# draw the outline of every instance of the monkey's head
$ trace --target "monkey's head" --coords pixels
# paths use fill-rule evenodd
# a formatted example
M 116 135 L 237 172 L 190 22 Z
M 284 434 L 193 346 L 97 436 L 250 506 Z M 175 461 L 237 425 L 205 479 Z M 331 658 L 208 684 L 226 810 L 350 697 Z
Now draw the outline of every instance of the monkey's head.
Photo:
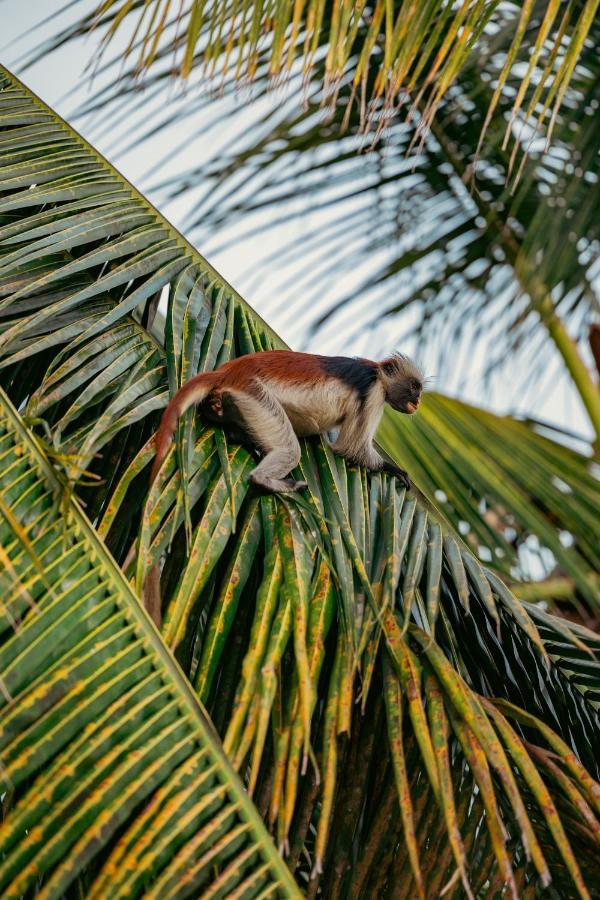
M 424 387 L 424 376 L 419 367 L 407 357 L 401 354 L 394 354 L 393 356 L 382 361 L 379 365 L 380 377 L 384 386 L 386 402 L 394 409 L 404 414 L 414 414 L 419 407 Z

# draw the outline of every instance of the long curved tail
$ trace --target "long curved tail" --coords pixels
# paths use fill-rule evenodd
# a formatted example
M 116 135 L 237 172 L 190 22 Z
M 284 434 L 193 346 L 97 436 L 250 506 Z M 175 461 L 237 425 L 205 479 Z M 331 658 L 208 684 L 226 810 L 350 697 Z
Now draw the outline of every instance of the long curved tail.
M 168 452 L 178 419 L 191 406 L 204 400 L 214 385 L 214 372 L 206 372 L 198 375 L 189 380 L 175 395 L 166 406 L 155 438 L 156 454 L 154 458 L 150 475 L 150 485 L 153 484 Z

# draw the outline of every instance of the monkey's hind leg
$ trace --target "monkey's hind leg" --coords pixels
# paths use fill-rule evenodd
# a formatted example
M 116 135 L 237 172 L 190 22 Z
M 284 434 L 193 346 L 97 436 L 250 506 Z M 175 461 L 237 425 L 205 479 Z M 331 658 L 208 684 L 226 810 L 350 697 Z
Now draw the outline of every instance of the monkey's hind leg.
M 259 487 L 271 492 L 292 492 L 307 487 L 306 482 L 285 477 L 298 465 L 301 454 L 299 442 L 291 423 L 281 404 L 263 385 L 257 382 L 250 391 L 231 388 L 225 388 L 222 393 L 222 400 L 224 419 L 248 434 L 257 448 L 265 455 L 250 476 L 250 480 Z

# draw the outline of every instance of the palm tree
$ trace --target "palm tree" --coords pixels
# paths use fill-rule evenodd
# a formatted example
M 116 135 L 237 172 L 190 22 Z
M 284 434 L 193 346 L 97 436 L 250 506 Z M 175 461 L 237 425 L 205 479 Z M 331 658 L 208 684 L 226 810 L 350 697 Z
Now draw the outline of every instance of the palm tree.
M 551 882 L 561 896 L 590 896 L 597 856 L 600 803 L 596 758 L 599 640 L 585 629 L 522 605 L 491 569 L 485 569 L 426 497 L 406 492 L 392 479 L 345 466 L 322 442 L 305 442 L 300 468 L 310 487 L 306 498 L 259 497 L 250 492 L 246 476 L 253 460 L 245 449 L 187 417 L 150 493 L 146 482 L 158 412 L 182 382 L 236 354 L 280 346 L 279 339 L 195 250 L 109 163 L 4 68 L 0 70 L 0 453 L 0 552 L 2 584 L 1 687 L 2 807 L 0 879 L 3 895 L 85 896 L 296 896 L 296 888 L 259 822 L 264 818 L 297 882 L 309 896 L 386 896 L 489 895 L 504 886 L 513 897 Z M 131 592 L 160 564 L 165 623 L 159 637 Z M 163 341 L 148 325 L 163 290 L 169 295 Z M 207 709 L 226 750 L 223 754 L 201 704 Z
M 455 21 L 449 4 L 425 4 L 419 27 L 402 28 L 410 3 L 377 4 L 375 15 L 358 16 L 362 4 L 317 4 L 324 15 L 320 32 L 314 24 L 312 3 L 294 5 L 314 43 L 304 44 L 303 29 L 286 31 L 286 4 L 271 19 L 265 6 L 253 5 L 253 29 L 224 25 L 233 9 L 223 4 L 218 29 L 206 6 L 204 18 L 193 18 L 204 4 L 184 4 L 180 21 L 172 4 L 149 4 L 131 49 L 131 66 L 80 110 L 96 116 L 103 110 L 149 118 L 148 133 L 188 120 L 202 122 L 202 133 L 217 136 L 223 120 L 220 103 L 198 92 L 171 99 L 167 110 L 152 114 L 158 93 L 173 74 L 173 59 L 180 60 L 184 77 L 225 69 L 222 91 L 230 97 L 244 68 L 226 68 L 237 55 L 222 48 L 225 33 L 249 64 L 254 81 L 256 130 L 247 126 L 226 151 L 215 140 L 215 155 L 164 184 L 169 197 L 197 197 L 187 228 L 203 242 L 230 222 L 246 221 L 250 237 L 265 228 L 260 215 L 271 208 L 271 228 L 299 214 L 295 197 L 306 198 L 301 212 L 328 210 L 300 249 L 297 241 L 257 260 L 257 271 L 282 269 L 286 294 L 297 297 L 297 308 L 320 329 L 355 321 L 358 332 L 380 321 L 393 322 L 411 308 L 418 343 L 438 348 L 438 370 L 449 371 L 461 348 L 483 340 L 491 372 L 509 356 L 508 377 L 525 372 L 519 387 L 531 394 L 552 357 L 558 355 L 572 379 L 596 436 L 600 433 L 600 395 L 580 349 L 599 310 L 597 268 L 599 180 L 597 127 L 599 26 L 590 3 L 523 4 L 521 12 L 489 3 L 489 20 Z M 484 562 L 511 581 L 519 597 L 571 602 L 595 611 L 599 597 L 597 548 L 591 538 L 598 483 L 590 464 L 593 448 L 580 443 L 581 455 L 562 450 L 563 436 L 539 423 L 502 419 L 430 397 L 432 415 L 418 423 L 419 460 L 407 446 L 412 436 L 385 424 L 386 451 L 398 459 L 408 460 L 420 484 Z M 142 11 L 142 5 L 113 2 L 56 38 L 56 45 L 91 27 L 106 28 L 106 40 Z M 286 105 L 265 111 L 261 103 L 273 76 L 294 57 L 291 47 L 310 64 L 310 76 L 291 64 Z M 395 91 L 409 93 L 411 116 L 390 117 L 390 98 Z M 493 459 L 491 468 L 458 445 L 465 426 L 473 443 Z M 351 293 L 339 287 L 353 268 L 367 273 Z M 390 56 L 386 28 L 392 20 L 400 30 Z M 315 301 L 333 281 L 328 310 Z M 393 81 L 398 61 L 408 64 L 404 81 Z M 291 267 L 312 246 L 311 265 Z M 436 454 L 424 450 L 425 431 L 435 442 Z M 370 114 L 355 100 L 358 83 Z M 526 440 L 527 452 L 514 453 L 519 441 Z M 449 18 L 437 32 L 441 8 Z M 140 72 L 147 91 L 138 91 Z M 461 52 L 472 43 L 477 52 Z

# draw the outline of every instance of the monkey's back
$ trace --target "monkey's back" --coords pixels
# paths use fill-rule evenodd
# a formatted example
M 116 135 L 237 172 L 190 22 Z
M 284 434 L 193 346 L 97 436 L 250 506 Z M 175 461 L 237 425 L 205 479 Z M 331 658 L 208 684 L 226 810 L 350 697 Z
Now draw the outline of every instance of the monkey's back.
M 246 390 L 251 379 L 262 386 L 280 402 L 298 435 L 307 436 L 337 429 L 346 416 L 357 412 L 377 379 L 377 367 L 373 362 L 345 357 L 333 357 L 283 350 L 276 350 L 246 355 L 224 364 L 214 374 L 216 391 L 225 389 Z

